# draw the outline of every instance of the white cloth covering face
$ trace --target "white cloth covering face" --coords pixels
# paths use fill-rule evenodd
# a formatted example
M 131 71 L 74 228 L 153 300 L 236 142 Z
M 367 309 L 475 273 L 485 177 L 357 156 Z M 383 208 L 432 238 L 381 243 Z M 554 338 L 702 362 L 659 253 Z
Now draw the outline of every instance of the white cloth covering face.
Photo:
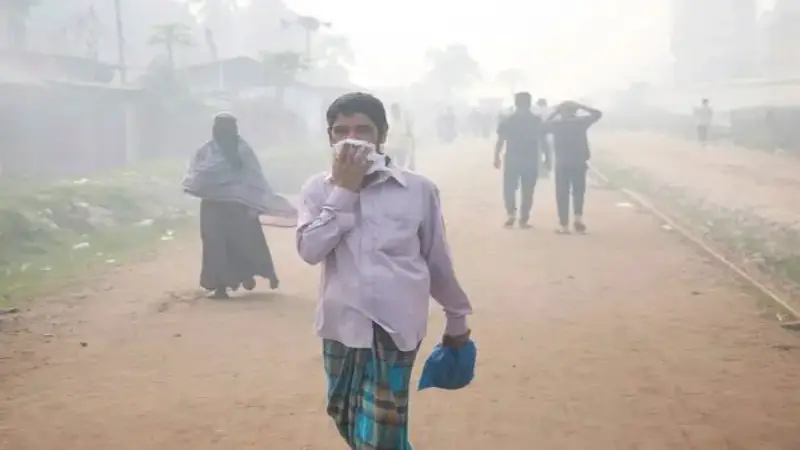
M 337 157 L 346 144 L 358 149 L 358 156 L 363 156 L 372 163 L 367 172 L 369 174 L 381 171 L 389 170 L 386 163 L 386 156 L 377 152 L 375 145 L 369 142 L 350 138 L 337 142 L 333 147 L 334 153 Z

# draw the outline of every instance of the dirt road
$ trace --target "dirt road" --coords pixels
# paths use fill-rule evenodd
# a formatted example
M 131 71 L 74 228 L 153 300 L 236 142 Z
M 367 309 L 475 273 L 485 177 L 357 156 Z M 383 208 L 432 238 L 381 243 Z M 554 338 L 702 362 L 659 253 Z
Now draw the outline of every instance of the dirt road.
M 534 230 L 502 230 L 500 175 L 489 168 L 489 143 L 471 143 L 458 150 L 461 164 L 441 167 L 422 160 L 421 170 L 435 173 L 443 192 L 451 244 L 461 280 L 475 303 L 474 334 L 480 348 L 477 380 L 465 391 L 414 393 L 411 436 L 418 449 L 509 450 L 733 449 L 792 450 L 800 443 L 800 338 L 778 328 L 754 296 L 731 276 L 647 215 L 617 204 L 625 200 L 612 191 L 592 189 L 587 214 L 592 233 L 586 237 L 554 235 L 555 212 L 549 182 L 538 191 Z M 282 273 L 280 293 L 259 292 L 226 302 L 202 299 L 195 291 L 199 250 L 194 239 L 176 243 L 152 261 L 124 268 L 28 313 L 18 333 L 0 336 L 0 450 L 124 450 L 287 449 L 338 450 L 344 448 L 324 413 L 324 387 L 319 344 L 311 329 L 318 269 L 303 265 L 294 252 L 293 233 L 287 229 L 267 231 Z M 441 314 L 433 308 L 430 338 L 422 345 L 425 356 L 442 328 Z

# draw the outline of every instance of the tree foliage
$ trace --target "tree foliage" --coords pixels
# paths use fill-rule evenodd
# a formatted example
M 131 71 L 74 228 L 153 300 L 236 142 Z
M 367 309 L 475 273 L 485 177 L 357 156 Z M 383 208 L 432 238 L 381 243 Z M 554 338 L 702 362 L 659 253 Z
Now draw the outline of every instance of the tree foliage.
M 436 49 L 428 52 L 427 57 L 430 68 L 425 78 L 426 84 L 431 84 L 436 86 L 448 95 L 454 95 L 470 87 L 483 77 L 479 62 L 472 56 L 467 46 L 463 44 L 452 44 L 442 49 Z
M 524 70 L 516 68 L 511 68 L 509 69 L 503 70 L 497 73 L 495 77 L 495 82 L 505 87 L 511 91 L 514 92 L 523 84 L 528 81 L 527 75 Z
M 302 53 L 285 51 L 283 52 L 263 52 L 261 59 L 264 68 L 265 80 L 267 83 L 279 86 L 285 86 L 294 82 L 300 74 L 310 69 L 310 63 Z
M 194 46 L 194 40 L 192 36 L 192 28 L 182 23 L 168 23 L 154 26 L 149 41 L 149 45 L 159 46 L 163 46 L 165 50 L 169 65 L 173 71 L 175 68 L 175 50 L 180 47 Z

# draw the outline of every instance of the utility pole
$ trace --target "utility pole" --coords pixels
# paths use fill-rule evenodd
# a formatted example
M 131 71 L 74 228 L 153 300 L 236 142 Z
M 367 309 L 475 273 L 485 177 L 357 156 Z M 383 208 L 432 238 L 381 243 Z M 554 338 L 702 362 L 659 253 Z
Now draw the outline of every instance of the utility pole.
M 127 71 L 125 53 L 125 44 L 121 4 L 121 0 L 114 0 L 118 49 L 118 61 L 120 77 L 120 80 L 123 85 L 127 84 Z

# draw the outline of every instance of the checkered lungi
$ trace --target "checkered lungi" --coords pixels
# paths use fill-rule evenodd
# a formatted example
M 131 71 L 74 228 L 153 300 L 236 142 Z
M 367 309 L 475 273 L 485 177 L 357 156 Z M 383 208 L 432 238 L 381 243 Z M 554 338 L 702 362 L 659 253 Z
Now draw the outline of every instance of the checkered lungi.
M 408 437 L 408 407 L 411 372 L 418 350 L 405 352 L 398 350 L 390 336 L 379 325 L 374 325 L 374 338 L 373 349 L 349 348 L 338 342 L 330 340 L 323 340 L 325 370 L 328 381 L 328 397 L 327 412 L 333 419 L 339 432 L 353 450 L 412 450 Z

